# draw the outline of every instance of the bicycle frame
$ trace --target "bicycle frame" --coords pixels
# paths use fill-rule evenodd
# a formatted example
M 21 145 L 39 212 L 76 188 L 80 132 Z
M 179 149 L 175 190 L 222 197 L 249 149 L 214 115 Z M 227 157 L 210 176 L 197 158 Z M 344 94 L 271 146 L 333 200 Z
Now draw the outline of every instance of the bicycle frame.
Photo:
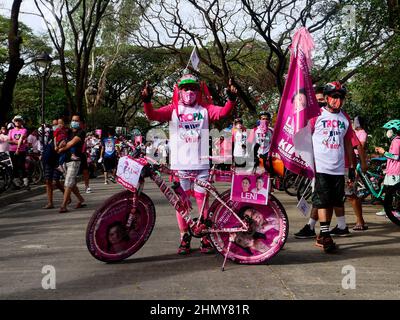
M 383 192 L 384 188 L 383 184 L 381 185 L 379 190 L 378 192 L 375 190 L 369 177 L 370 176 L 377 178 L 378 178 L 382 177 L 380 175 L 370 171 L 365 172 L 367 173 L 362 172 L 360 163 L 358 163 L 356 169 L 357 172 L 361 178 L 362 181 L 365 187 L 367 187 L 369 193 L 373 195 L 376 198 L 384 200 L 384 197 Z
M 179 213 L 188 224 L 190 228 L 200 225 L 200 218 L 210 194 L 232 213 L 237 220 L 241 223 L 241 227 L 233 228 L 220 228 L 216 229 L 212 227 L 205 230 L 203 232 L 209 233 L 228 232 L 226 233 L 237 232 L 244 232 L 248 231 L 248 227 L 245 223 L 228 205 L 221 197 L 220 194 L 212 184 L 213 178 L 216 171 L 214 167 L 211 169 L 208 181 L 202 181 L 189 175 L 187 176 L 178 176 L 181 178 L 193 180 L 195 184 L 205 189 L 206 191 L 206 196 L 203 202 L 199 217 L 197 221 L 193 220 L 190 214 L 190 208 L 184 205 L 184 201 L 180 195 L 178 195 L 169 187 L 161 176 L 161 173 L 171 174 L 176 176 L 175 172 L 171 170 L 164 165 L 160 165 L 160 171 L 154 170 L 149 177 L 154 181 L 161 191 L 166 197 L 169 202 Z
M 194 235 L 196 233 L 195 228 L 200 226 L 202 213 L 209 198 L 210 194 L 216 199 L 241 223 L 241 227 L 231 228 L 210 228 L 202 229 L 202 232 L 206 234 L 211 233 L 219 233 L 224 232 L 228 233 L 237 232 L 247 232 L 249 229 L 245 222 L 234 212 L 222 198 L 220 194 L 212 184 L 214 181 L 214 177 L 219 170 L 215 169 L 215 163 L 212 167 L 207 181 L 200 180 L 190 175 L 184 176 L 175 174 L 177 173 L 170 169 L 165 164 L 160 164 L 150 157 L 144 156 L 151 169 L 149 177 L 153 180 L 160 190 L 165 196 L 171 205 L 182 217 L 188 225 Z M 186 204 L 184 200 L 180 195 L 175 193 L 167 184 L 161 176 L 161 172 L 173 176 L 179 176 L 179 178 L 192 180 L 195 184 L 205 189 L 206 193 L 197 221 L 192 218 L 190 214 L 190 207 Z M 133 200 L 134 204 L 127 221 L 126 227 L 130 228 L 133 221 L 136 210 L 136 201 L 138 195 L 143 188 L 144 182 L 144 178 L 141 178 L 139 187 L 133 195 Z M 126 142 L 128 146 L 133 152 L 132 157 L 134 158 L 140 156 L 141 151 L 130 143 Z
M 224 256 L 223 270 L 227 258 L 239 263 L 248 264 L 255 264 L 263 262 L 277 254 L 287 240 L 288 222 L 287 215 L 281 203 L 271 194 L 268 206 L 260 204 L 254 204 L 251 209 L 244 201 L 230 201 L 230 190 L 219 193 L 213 183 L 221 171 L 212 166 L 207 179 L 199 180 L 194 174 L 181 172 L 177 173 L 169 169 L 166 165 L 157 163 L 154 159 L 145 157 L 137 146 L 129 156 L 131 160 L 135 159 L 142 168 L 139 173 L 139 166 L 133 163 L 129 164 L 132 170 L 128 170 L 128 164 L 124 163 L 118 182 L 130 191 L 121 192 L 107 199 L 103 205 L 95 211 L 88 224 L 86 235 L 87 245 L 90 253 L 97 259 L 103 261 L 120 261 L 135 253 L 145 244 L 153 229 L 155 222 L 156 214 L 153 202 L 149 196 L 142 192 L 146 178 L 150 178 L 155 183 L 171 205 L 188 225 L 190 234 L 198 238 L 207 236 L 216 250 Z M 169 183 L 165 178 L 164 173 L 190 180 L 194 184 L 205 189 L 205 194 L 202 203 L 198 203 L 201 208 L 198 217 L 192 218 L 191 214 L 192 206 L 187 194 L 179 184 Z M 127 239 L 121 237 L 121 246 L 115 250 L 110 247 L 109 228 L 118 226 L 122 236 L 126 234 Z M 211 195 L 213 199 L 208 210 L 204 210 Z M 225 178 L 232 174 L 232 171 L 224 171 Z M 243 215 L 238 213 L 243 211 Z

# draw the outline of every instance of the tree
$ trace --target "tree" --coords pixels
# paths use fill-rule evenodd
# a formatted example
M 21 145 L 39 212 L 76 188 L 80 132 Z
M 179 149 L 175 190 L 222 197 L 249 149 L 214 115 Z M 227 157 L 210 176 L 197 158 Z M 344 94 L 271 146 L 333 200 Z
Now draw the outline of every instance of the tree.
M 122 45 L 117 56 L 107 72 L 107 76 L 104 80 L 104 91 L 101 104 L 89 118 L 88 123 L 90 125 L 110 126 L 115 125 L 131 127 L 137 126 L 139 121 L 141 130 L 145 128 L 150 128 L 150 124 L 144 127 L 140 118 L 144 116 L 142 113 L 142 103 L 140 94 L 144 80 L 147 79 L 156 87 L 156 94 L 153 101 L 157 105 L 163 105 L 169 103 L 170 97 L 176 78 L 174 74 L 177 66 L 178 61 L 175 57 L 168 54 L 166 50 L 160 49 L 144 50 L 138 47 L 126 45 Z M 110 56 L 108 52 L 114 50 L 111 48 L 97 48 L 97 58 L 94 70 L 96 70 L 92 76 L 92 81 L 97 82 L 103 78 L 103 72 L 109 60 L 101 58 Z M 170 81 L 165 81 L 166 78 L 171 78 Z
M 83 113 L 84 109 L 84 96 L 88 78 L 88 68 L 90 61 L 91 52 L 94 47 L 101 24 L 107 9 L 115 1 L 107 0 L 61 0 L 57 1 L 51 0 L 34 0 L 37 8 L 47 28 L 49 36 L 58 54 L 65 93 L 68 103 L 68 110 L 70 115 L 75 112 Z M 68 59 L 66 51 L 72 49 L 72 65 Z M 57 26 L 54 26 L 49 18 L 49 14 L 55 21 Z M 71 92 L 70 82 L 72 81 L 74 85 L 74 93 Z M 71 69 L 67 68 L 69 63 Z
M 8 46 L 9 66 L 1 89 L 0 104 L 0 123 L 6 122 L 6 117 L 11 107 L 14 89 L 17 79 L 18 75 L 24 64 L 24 60 L 20 57 L 20 49 L 22 41 L 22 38 L 19 31 L 19 24 L 18 19 L 19 15 L 20 7 L 22 0 L 14 0 L 12 5 L 11 14 L 10 25 L 8 35 Z
M 374 136 L 375 141 L 369 145 L 372 148 L 385 142 L 384 130 L 380 127 L 391 119 L 400 119 L 400 78 L 397 76 L 400 72 L 399 58 L 400 54 L 400 34 L 397 34 L 393 42 L 392 49 L 386 54 L 381 56 L 373 63 L 363 68 L 354 78 L 349 84 L 349 98 L 346 104 L 346 111 L 353 117 L 357 115 L 363 116 L 368 126 L 367 131 Z
M 262 48 L 265 52 L 264 56 L 259 56 L 262 60 L 258 62 L 257 72 L 274 81 L 265 83 L 274 87 L 266 86 L 261 92 L 272 92 L 275 88 L 281 95 L 284 85 L 284 75 L 288 68 L 289 48 L 293 34 L 299 27 L 306 26 L 314 36 L 319 54 L 316 58 L 315 81 L 321 81 L 341 74 L 343 83 L 354 76 L 359 68 L 372 62 L 390 48 L 391 32 L 382 21 L 382 9 L 388 10 L 386 4 L 381 1 L 351 0 L 328 1 L 322 0 L 292 0 L 236 1 L 190 0 L 173 2 L 164 0 L 156 3 L 137 0 L 143 11 L 141 28 L 135 39 L 137 43 L 145 47 L 161 47 L 180 57 L 184 66 L 188 58 L 184 49 L 189 46 L 197 45 L 199 49 L 201 62 L 208 67 L 221 83 L 227 82 L 235 66 L 246 66 L 246 59 L 254 53 L 256 48 Z M 237 77 L 237 84 L 239 88 L 239 95 L 244 105 L 251 111 L 255 111 L 256 106 L 251 94 L 255 94 Z M 357 12 L 356 16 L 357 22 L 354 29 L 349 28 L 346 23 L 347 16 L 343 13 L 347 6 L 354 6 Z

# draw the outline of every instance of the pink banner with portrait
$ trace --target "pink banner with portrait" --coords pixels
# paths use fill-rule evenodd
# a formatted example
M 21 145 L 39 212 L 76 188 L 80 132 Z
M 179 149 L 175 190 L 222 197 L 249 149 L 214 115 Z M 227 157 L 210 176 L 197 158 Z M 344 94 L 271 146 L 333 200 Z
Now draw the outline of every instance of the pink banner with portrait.
M 269 175 L 259 175 L 240 173 L 235 173 L 232 180 L 231 191 L 231 200 L 239 202 L 245 202 L 265 205 L 268 204 L 268 198 L 270 186 L 270 182 Z
M 293 38 L 290 48 L 291 55 L 289 69 L 282 96 L 271 145 L 271 151 L 279 154 L 287 169 L 295 173 L 311 178 L 314 176 L 314 165 L 311 135 L 311 129 L 308 123 L 309 119 L 320 115 L 320 108 L 317 102 L 311 80 L 310 69 L 312 65 L 312 56 L 311 52 L 315 46 L 312 38 L 307 29 L 303 27 L 297 31 Z

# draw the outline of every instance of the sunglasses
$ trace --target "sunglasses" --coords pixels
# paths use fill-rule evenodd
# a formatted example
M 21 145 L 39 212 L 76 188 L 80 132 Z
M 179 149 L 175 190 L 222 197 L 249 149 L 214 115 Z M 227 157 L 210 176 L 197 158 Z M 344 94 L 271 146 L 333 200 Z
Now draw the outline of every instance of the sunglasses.
M 186 86 L 182 86 L 180 89 L 184 91 L 198 91 L 199 89 L 199 87 L 194 85 L 184 85 Z

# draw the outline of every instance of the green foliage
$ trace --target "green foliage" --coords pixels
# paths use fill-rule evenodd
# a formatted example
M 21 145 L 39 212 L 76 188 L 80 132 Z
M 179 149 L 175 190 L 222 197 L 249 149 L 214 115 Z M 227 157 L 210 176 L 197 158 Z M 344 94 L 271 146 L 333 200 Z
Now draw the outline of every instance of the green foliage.
M 366 119 L 367 127 L 367 132 L 373 136 L 374 141 L 374 145 L 380 145 L 386 143 L 385 132 L 381 127 L 388 121 L 392 119 L 400 119 L 400 76 L 400 64 L 398 63 L 400 55 L 400 35 L 397 35 L 392 47 L 383 55 L 372 64 L 362 69 L 348 85 L 351 94 L 346 108 L 351 116 L 361 115 Z
M 14 93 L 13 106 L 13 110 L 11 114 L 8 115 L 10 120 L 14 114 L 21 114 L 27 121 L 27 125 L 30 127 L 36 127 L 40 125 L 41 119 L 41 83 L 39 78 L 35 76 L 23 75 L 19 77 Z M 61 117 L 65 114 L 66 104 L 64 91 L 59 80 L 51 78 L 46 84 L 45 99 L 45 119 L 46 123 L 50 123 L 51 120 Z

